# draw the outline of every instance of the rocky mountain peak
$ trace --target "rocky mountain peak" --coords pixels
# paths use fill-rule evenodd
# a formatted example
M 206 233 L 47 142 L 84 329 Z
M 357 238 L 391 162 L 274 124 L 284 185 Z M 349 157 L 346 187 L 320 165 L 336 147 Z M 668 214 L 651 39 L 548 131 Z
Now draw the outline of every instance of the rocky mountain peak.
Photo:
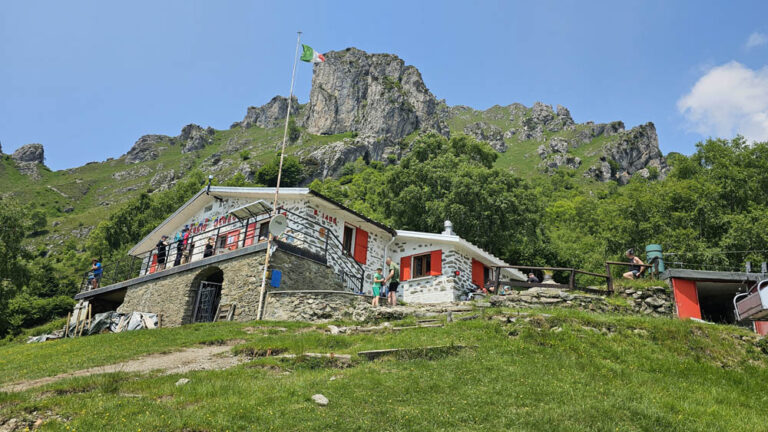
M 342 51 L 332 51 L 325 54 L 326 62 L 315 64 L 308 108 L 304 123 L 309 133 L 326 135 L 354 131 L 364 136 L 387 137 L 396 141 L 417 130 L 432 130 L 448 135 L 448 127 L 439 120 L 437 110 L 438 102 L 423 82 L 420 72 L 414 66 L 406 66 L 403 60 L 392 54 L 370 54 L 355 48 L 348 48 Z
M 17 163 L 44 163 L 45 158 L 44 155 L 44 148 L 42 144 L 36 143 L 24 145 L 18 148 L 10 157 Z
M 187 153 L 203 149 L 206 146 L 212 143 L 215 130 L 210 127 L 204 129 L 200 126 L 196 124 L 189 124 L 183 127 L 178 139 L 183 145 L 181 152 L 183 153 Z
M 149 161 L 159 158 L 159 153 L 157 149 L 157 144 L 172 139 L 168 136 L 155 134 L 151 134 L 140 137 L 129 151 L 124 155 L 126 164 L 131 164 Z
M 585 172 L 585 176 L 592 177 L 600 181 L 607 181 L 614 180 L 625 185 L 635 173 L 645 178 L 662 179 L 668 174 L 669 168 L 659 148 L 655 125 L 651 122 L 633 128 L 628 131 L 623 131 L 623 122 L 621 126 L 621 131 L 611 132 L 619 137 L 618 141 L 603 147 L 600 162 Z M 613 131 L 614 127 L 608 130 Z

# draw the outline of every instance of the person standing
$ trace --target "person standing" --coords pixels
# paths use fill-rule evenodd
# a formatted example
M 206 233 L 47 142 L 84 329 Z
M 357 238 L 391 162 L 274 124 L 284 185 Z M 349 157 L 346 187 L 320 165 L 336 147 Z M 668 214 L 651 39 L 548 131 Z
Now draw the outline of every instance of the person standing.
M 92 273 L 92 289 L 98 289 L 99 285 L 103 272 L 102 265 L 99 259 L 95 258 L 92 261 L 92 265 L 91 269 Z
M 527 283 L 540 283 L 540 280 L 536 277 L 534 273 L 533 274 L 532 272 L 528 274 Z
M 205 258 L 212 256 L 214 252 L 215 241 L 215 237 L 209 237 L 209 238 L 205 247 L 204 253 L 203 256 Z
M 384 277 L 382 274 L 382 268 L 378 267 L 374 275 L 373 280 L 372 292 L 373 296 L 372 302 L 372 306 L 377 307 L 379 304 L 379 300 L 382 284 L 384 281 Z
M 167 248 L 168 244 L 167 242 L 168 236 L 163 234 L 160 241 L 156 244 L 157 252 L 157 270 L 159 271 L 165 269 L 166 260 L 167 254 Z
M 185 231 L 182 229 L 181 233 L 177 233 L 175 237 L 176 251 L 176 255 L 174 261 L 174 267 L 180 265 L 182 259 L 184 247 L 184 240 L 183 235 Z
M 388 287 L 387 300 L 389 306 L 396 306 L 397 302 L 397 291 L 399 286 L 399 282 L 400 270 L 398 265 L 392 261 L 391 257 L 386 257 L 386 266 L 388 270 L 388 274 L 384 282 L 388 283 Z

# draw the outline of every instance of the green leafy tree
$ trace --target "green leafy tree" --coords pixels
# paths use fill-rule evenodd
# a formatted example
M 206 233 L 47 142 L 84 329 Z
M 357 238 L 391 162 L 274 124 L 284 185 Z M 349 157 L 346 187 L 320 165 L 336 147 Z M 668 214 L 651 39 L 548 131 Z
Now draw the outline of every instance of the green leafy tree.
M 281 179 L 281 186 L 286 187 L 298 186 L 304 178 L 304 168 L 296 157 L 290 156 L 285 156 L 283 162 L 283 167 Z M 272 187 L 276 186 L 280 162 L 279 152 L 273 159 L 258 170 L 255 176 L 256 181 L 260 184 Z

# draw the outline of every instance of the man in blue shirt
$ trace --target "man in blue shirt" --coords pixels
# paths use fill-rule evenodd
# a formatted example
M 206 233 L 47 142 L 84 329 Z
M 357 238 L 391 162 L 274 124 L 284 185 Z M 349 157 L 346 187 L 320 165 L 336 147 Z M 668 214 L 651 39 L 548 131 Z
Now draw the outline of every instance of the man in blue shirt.
M 103 272 L 102 266 L 98 259 L 94 258 L 92 261 L 92 268 L 91 266 L 92 275 L 91 279 L 92 285 L 92 289 L 97 289 Z

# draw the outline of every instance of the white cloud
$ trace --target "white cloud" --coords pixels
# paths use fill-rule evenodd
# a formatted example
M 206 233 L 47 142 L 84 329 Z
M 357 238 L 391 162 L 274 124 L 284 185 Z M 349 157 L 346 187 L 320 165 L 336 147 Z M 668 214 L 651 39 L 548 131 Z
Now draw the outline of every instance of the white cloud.
M 747 49 L 752 48 L 764 45 L 768 43 L 768 36 L 762 33 L 758 32 L 753 32 L 748 38 L 745 45 Z
M 679 99 L 677 103 L 678 110 L 686 118 L 690 129 L 703 135 L 730 138 L 739 133 L 749 140 L 760 141 L 768 141 L 768 67 L 756 70 L 751 69 L 737 62 L 733 61 L 723 65 L 711 68 L 694 84 L 689 93 Z

